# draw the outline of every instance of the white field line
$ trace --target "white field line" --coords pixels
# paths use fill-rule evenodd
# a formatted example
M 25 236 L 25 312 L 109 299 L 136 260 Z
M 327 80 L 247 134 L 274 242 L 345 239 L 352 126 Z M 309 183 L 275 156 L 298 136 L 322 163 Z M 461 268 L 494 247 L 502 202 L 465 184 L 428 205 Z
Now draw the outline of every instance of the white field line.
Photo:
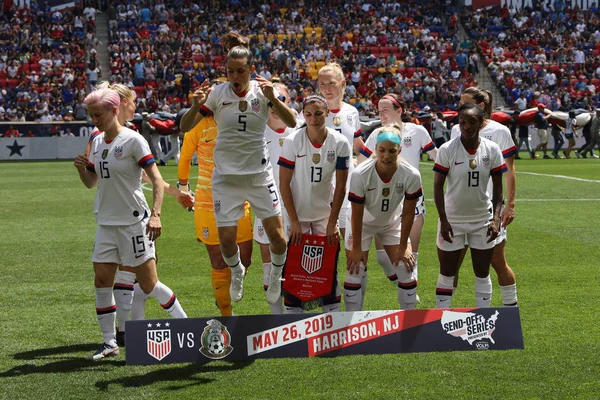
M 584 182 L 596 183 L 600 183 L 600 180 L 596 180 L 586 179 L 568 176 L 562 175 L 545 174 L 539 173 L 527 172 L 517 171 L 518 174 L 523 174 L 537 176 L 549 177 L 556 178 L 572 180 Z

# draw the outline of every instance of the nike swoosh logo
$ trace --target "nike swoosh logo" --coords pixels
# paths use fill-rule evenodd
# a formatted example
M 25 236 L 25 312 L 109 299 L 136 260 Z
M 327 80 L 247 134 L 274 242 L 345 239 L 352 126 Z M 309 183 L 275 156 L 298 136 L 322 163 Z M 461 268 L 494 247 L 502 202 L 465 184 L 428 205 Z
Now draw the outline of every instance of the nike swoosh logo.
M 222 105 L 225 106 L 230 105 L 233 103 L 231 102 L 223 102 Z
M 204 143 L 207 143 L 212 141 L 215 139 L 209 139 L 204 141 L 206 142 Z
M 297 155 L 297 158 L 301 158 L 306 156 L 306 154 L 302 155 Z
M 459 165 L 465 163 L 463 162 L 455 162 L 455 165 Z
M 448 299 L 440 299 L 439 302 L 444 302 L 448 301 Z
M 267 141 L 267 144 L 271 143 L 271 141 Z
M 414 293 L 410 293 L 409 292 L 408 297 L 414 296 L 416 294 Z
M 375 188 L 369 188 L 366 190 L 371 191 L 377 189 Z
M 227 285 L 222 285 L 220 286 L 215 288 L 215 290 L 218 290 L 226 286 Z
M 94 155 L 98 153 L 100 151 L 97 151 L 93 153 Z
M 137 259 L 144 256 L 144 254 L 139 254 L 141 255 L 135 255 L 136 260 Z
M 486 297 L 488 298 L 483 298 L 482 300 L 486 301 L 490 299 L 490 297 Z

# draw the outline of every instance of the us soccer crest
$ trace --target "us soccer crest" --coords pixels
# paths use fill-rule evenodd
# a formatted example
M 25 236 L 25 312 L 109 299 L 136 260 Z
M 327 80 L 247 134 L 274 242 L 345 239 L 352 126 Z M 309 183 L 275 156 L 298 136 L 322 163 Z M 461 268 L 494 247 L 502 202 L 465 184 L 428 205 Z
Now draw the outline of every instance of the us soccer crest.
M 160 361 L 170 354 L 171 350 L 171 329 L 155 329 L 153 330 L 147 330 L 147 348 L 148 354 L 157 360 Z M 157 328 L 161 325 L 157 323 Z M 147 324 L 150 326 L 153 324 Z
M 405 148 L 406 146 L 407 148 L 412 146 L 412 138 L 410 137 L 404 137 L 403 143 Z
M 263 237 L 264 235 L 264 227 L 263 225 L 259 225 L 257 228 L 257 232 L 259 237 Z
M 201 338 L 202 347 L 200 348 L 200 352 L 206 357 L 212 359 L 222 359 L 228 356 L 233 351 L 233 347 L 231 345 L 231 336 L 226 327 L 218 320 L 212 319 L 207 322 L 207 325 L 204 329 Z
M 335 126 L 340 126 L 341 124 L 341 119 L 337 116 L 333 118 L 333 122 Z
M 252 110 L 256 112 L 260 111 L 261 105 L 260 107 L 260 102 L 258 98 L 254 98 L 256 99 L 251 100 L 251 106 Z
M 238 108 L 240 112 L 244 112 L 248 109 L 247 108 L 248 105 L 246 101 L 240 101 L 238 105 Z
M 404 183 L 400 182 L 397 182 L 395 188 L 397 194 L 401 194 L 404 190 Z
M 300 264 L 303 269 L 309 274 L 311 274 L 321 269 L 323 260 L 324 250 L 324 246 L 308 245 L 303 246 L 302 256 Z
M 209 236 L 209 228 L 207 227 L 202 227 L 202 234 L 204 239 L 207 239 Z
M 489 168 L 490 164 L 490 156 L 488 155 L 484 155 L 482 158 L 483 163 L 485 167 L 485 168 Z
M 321 155 L 318 153 L 316 153 L 312 155 L 312 160 L 314 164 L 318 164 L 319 163 L 321 159 Z
M 219 213 L 221 208 L 221 204 L 220 200 L 214 200 L 213 204 L 214 206 L 214 210 L 215 214 L 217 214 Z
M 109 150 L 108 149 L 104 149 L 101 155 L 101 157 L 104 161 L 108 155 Z
M 123 153 L 123 147 L 121 146 L 117 146 L 114 151 L 114 158 L 118 160 L 119 159 L 122 157 Z
M 382 193 L 383 197 L 388 197 L 390 193 L 390 188 L 387 187 L 382 189 Z
M 354 125 L 353 124 L 353 116 L 351 115 L 347 115 L 347 121 L 350 126 Z
M 333 150 L 327 152 L 327 160 L 329 163 L 333 163 L 334 162 L 336 157 L 335 155 L 335 151 Z

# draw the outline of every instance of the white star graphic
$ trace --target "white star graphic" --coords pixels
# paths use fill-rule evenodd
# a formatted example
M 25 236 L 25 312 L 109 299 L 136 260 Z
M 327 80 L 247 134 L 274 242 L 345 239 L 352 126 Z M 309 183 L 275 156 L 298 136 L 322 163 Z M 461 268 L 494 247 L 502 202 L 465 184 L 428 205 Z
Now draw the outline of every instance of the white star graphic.
M 147 325 L 148 328 L 151 328 L 152 326 L 151 322 L 150 324 L 149 322 Z
M 324 244 L 325 246 L 325 242 L 323 240 L 320 244 L 323 246 Z
M 313 244 L 317 244 L 318 242 L 319 241 L 315 240 L 314 239 Z
M 169 327 L 170 325 L 170 324 L 168 321 L 166 324 L 165 322 L 165 327 Z
M 156 327 L 161 327 L 161 325 L 159 321 L 157 324 L 156 322 Z
M 308 240 L 308 239 L 304 242 L 308 244 L 311 242 Z

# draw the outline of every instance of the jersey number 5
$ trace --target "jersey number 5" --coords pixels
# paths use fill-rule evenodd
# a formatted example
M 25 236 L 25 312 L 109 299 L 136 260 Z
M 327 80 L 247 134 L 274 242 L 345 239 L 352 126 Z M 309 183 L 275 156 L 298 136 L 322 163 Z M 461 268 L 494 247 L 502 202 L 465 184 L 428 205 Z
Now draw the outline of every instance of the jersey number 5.
M 238 120 L 239 124 L 241 125 L 239 129 L 238 127 L 238 131 L 243 132 L 247 131 L 246 130 L 246 126 L 247 122 L 246 123 L 247 115 L 243 114 L 240 114 Z

